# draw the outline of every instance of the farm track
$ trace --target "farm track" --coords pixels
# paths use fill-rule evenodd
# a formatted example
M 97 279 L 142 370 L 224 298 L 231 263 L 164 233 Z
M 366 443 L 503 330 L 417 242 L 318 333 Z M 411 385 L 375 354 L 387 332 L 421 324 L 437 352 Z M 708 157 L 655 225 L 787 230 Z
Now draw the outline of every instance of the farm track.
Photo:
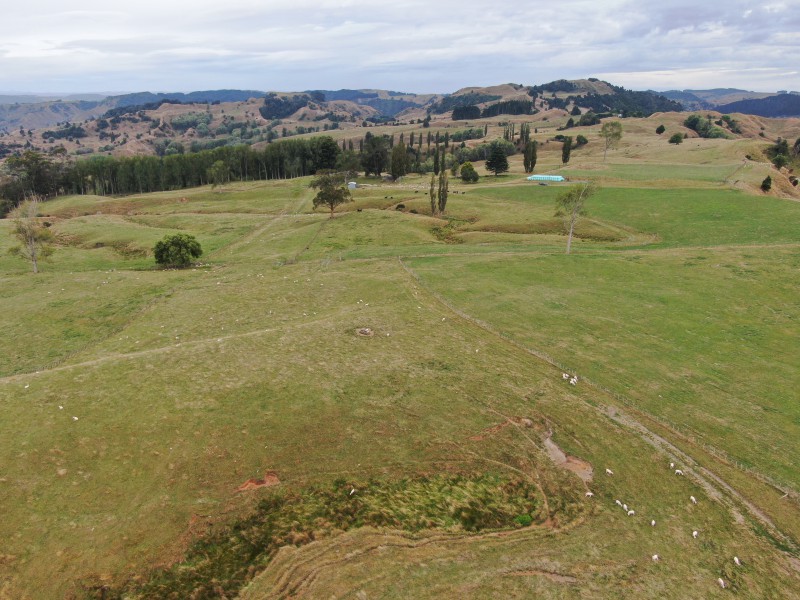
M 43 369 L 33 372 L 21 373 L 0 377 L 0 384 L 17 382 L 32 377 L 44 374 L 71 370 L 90 367 L 121 360 L 132 360 L 147 356 L 162 354 L 177 350 L 219 343 L 229 340 L 260 336 L 266 334 L 285 331 L 289 328 L 300 328 L 317 325 L 329 321 L 330 315 L 325 317 L 292 325 L 284 324 L 280 326 L 254 330 L 238 333 L 214 336 L 213 338 L 203 338 L 134 352 L 109 354 L 105 356 L 90 360 L 76 363 L 64 364 L 47 369 Z
M 642 423 L 642 419 L 634 418 L 634 413 L 658 423 L 662 428 L 667 429 L 677 438 L 681 438 L 680 434 L 672 431 L 670 426 L 640 410 L 632 408 L 632 403 L 620 395 L 582 376 L 582 382 L 600 392 L 609 399 L 616 399 L 625 404 L 625 410 L 609 402 L 605 405 L 595 405 L 583 399 L 584 404 L 603 416 L 611 419 L 666 456 L 680 461 L 687 467 L 683 470 L 704 489 L 709 496 L 723 502 L 739 523 L 744 519 L 737 508 L 742 508 L 751 518 L 765 528 L 774 539 L 791 548 L 795 553 L 800 552 L 800 544 L 778 528 L 762 510 L 709 468 L 702 466 L 692 457 L 663 436 L 657 434 Z M 510 338 L 491 325 L 466 313 L 453 305 L 440 295 L 423 284 L 421 280 L 411 268 L 398 258 L 401 266 L 413 284 L 463 320 L 514 347 L 520 351 L 548 364 L 561 372 L 571 370 L 544 352 L 526 346 Z

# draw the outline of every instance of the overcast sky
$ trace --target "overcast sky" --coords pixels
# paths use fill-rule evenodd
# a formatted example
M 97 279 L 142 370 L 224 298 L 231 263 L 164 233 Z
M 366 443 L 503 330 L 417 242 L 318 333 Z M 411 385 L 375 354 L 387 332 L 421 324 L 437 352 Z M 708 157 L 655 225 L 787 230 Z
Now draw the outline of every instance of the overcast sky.
M 0 93 L 22 92 L 186 91 L 227 88 L 288 91 L 311 89 L 378 88 L 416 92 L 451 92 L 462 87 L 508 83 L 537 84 L 559 79 L 597 77 L 631 89 L 700 89 L 734 87 L 758 91 L 800 90 L 800 0 L 546 0 L 397 0 L 386 2 L 359 0 L 143 0 L 116 3 L 105 0 L 29 0 L 4 2 L 0 14 Z

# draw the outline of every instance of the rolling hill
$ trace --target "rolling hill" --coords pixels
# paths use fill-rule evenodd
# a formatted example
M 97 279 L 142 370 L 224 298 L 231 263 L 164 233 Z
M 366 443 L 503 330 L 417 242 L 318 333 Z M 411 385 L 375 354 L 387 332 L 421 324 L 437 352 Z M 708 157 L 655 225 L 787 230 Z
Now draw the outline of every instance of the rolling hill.
M 686 133 L 685 114 L 669 112 L 622 120 L 624 136 L 605 156 L 597 125 L 574 128 L 589 140 L 563 164 L 559 131 L 570 111 L 548 109 L 536 114 L 537 173 L 564 175 L 565 184 L 538 185 L 527 181 L 519 153 L 509 156 L 510 171 L 495 177 L 476 159 L 480 182 L 467 185 L 451 174 L 446 212 L 430 214 L 430 174 L 409 174 L 398 181 L 358 176 L 352 199 L 333 214 L 314 210 L 310 177 L 241 181 L 125 196 L 63 195 L 42 203 L 42 218 L 55 238 L 55 251 L 37 276 L 9 250 L 15 243 L 10 219 L 0 221 L 0 455 L 0 599 L 31 600 L 58 598 L 456 598 L 797 598 L 800 587 L 800 423 L 796 398 L 800 309 L 797 304 L 800 203 L 785 174 L 757 156 L 767 136 L 800 137 L 800 119 L 741 118 L 746 135 L 668 143 L 671 133 Z M 559 193 L 589 178 L 599 185 L 577 227 L 573 254 L 565 255 L 565 224 L 554 213 Z M 194 235 L 205 252 L 191 268 L 160 270 L 153 265 L 153 245 L 176 232 Z M 368 127 L 373 135 L 451 133 L 465 126 L 443 113 L 429 122 Z M 511 123 L 530 122 L 529 114 L 486 118 L 486 140 L 502 139 Z M 257 120 L 264 99 L 210 106 L 216 120 L 235 108 Z M 146 115 L 170 125 L 188 106 L 166 103 Z M 364 131 L 344 124 L 329 136 L 363 135 Z M 777 181 L 769 195 L 758 187 L 767 174 Z M 312 96 L 299 114 L 323 109 Z

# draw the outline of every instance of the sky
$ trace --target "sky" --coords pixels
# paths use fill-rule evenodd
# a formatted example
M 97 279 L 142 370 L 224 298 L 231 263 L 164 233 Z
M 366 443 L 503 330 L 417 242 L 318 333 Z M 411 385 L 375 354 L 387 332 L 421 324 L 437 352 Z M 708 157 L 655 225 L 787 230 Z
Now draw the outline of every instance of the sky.
M 422 93 L 448 93 L 464 87 L 512 83 L 535 85 L 558 79 L 598 78 L 635 90 L 702 89 L 729 87 L 759 91 L 800 90 L 800 0 L 657 0 L 394 0 L 390 2 L 359 0 L 140 0 L 115 4 L 106 0 L 29 0 L 5 3 L 0 14 L 0 93 L 174 92 L 230 88 L 271 91 L 298 91 L 310 89 L 373 88 Z

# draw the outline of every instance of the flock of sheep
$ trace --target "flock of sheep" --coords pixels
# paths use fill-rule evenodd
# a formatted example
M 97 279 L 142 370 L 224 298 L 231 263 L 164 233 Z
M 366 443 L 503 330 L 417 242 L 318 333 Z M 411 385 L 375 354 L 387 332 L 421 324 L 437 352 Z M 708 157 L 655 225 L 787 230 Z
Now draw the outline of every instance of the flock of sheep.
M 635 510 L 616 498 L 615 504 L 626 512 L 627 516 L 635 516 Z M 568 373 L 562 373 L 562 379 L 569 382 L 572 385 L 576 385 L 578 381 L 577 375 L 571 375 Z M 676 467 L 674 462 L 670 462 L 669 465 L 670 470 L 674 470 L 675 475 L 680 476 L 684 475 L 683 470 Z M 727 582 L 721 577 L 716 580 L 720 587 L 724 589 L 728 587 Z M 737 556 L 733 556 L 733 561 L 736 566 L 742 566 L 741 560 Z M 690 494 L 689 499 L 694 506 L 698 504 L 697 498 Z M 661 557 L 657 554 L 653 554 L 651 558 L 653 562 L 659 562 Z M 692 537 L 696 540 L 699 536 L 699 530 L 692 530 Z M 609 468 L 605 468 L 606 476 L 613 476 L 614 472 Z M 593 498 L 595 493 L 588 491 L 584 494 L 588 498 Z M 650 524 L 654 528 L 656 525 L 656 521 L 651 519 Z

